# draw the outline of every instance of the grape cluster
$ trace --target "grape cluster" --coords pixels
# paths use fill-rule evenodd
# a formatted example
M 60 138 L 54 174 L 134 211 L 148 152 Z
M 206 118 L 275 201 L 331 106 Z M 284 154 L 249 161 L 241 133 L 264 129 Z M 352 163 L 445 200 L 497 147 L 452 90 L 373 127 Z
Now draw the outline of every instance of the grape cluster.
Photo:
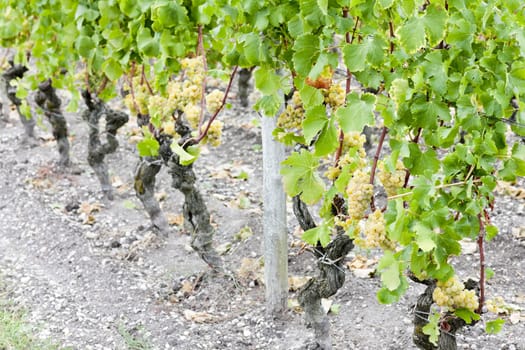
M 221 138 L 223 125 L 222 121 L 214 120 L 211 124 L 207 134 L 203 140 L 204 143 L 207 143 L 214 147 L 220 146 L 221 142 Z M 203 125 L 201 129 L 204 131 L 205 125 Z
M 362 219 L 370 202 L 370 200 L 373 194 L 373 185 L 369 183 L 370 179 L 370 175 L 362 169 L 357 169 L 354 173 L 348 184 L 346 190 L 348 197 L 348 214 L 352 220 L 358 220 Z
M 292 97 L 291 103 L 288 104 L 283 112 L 279 116 L 277 122 L 277 126 L 289 130 L 293 130 L 300 129 L 302 123 L 304 119 L 304 110 L 302 102 L 299 94 L 296 90 Z
M 395 246 L 394 242 L 389 239 L 386 234 L 386 225 L 384 217 L 382 211 L 378 209 L 371 213 L 365 222 L 364 227 L 364 239 L 361 237 L 356 238 L 356 244 L 364 248 L 370 249 L 373 248 L 381 248 L 385 250 L 394 250 Z
M 209 112 L 213 114 L 217 112 L 221 105 L 224 97 L 224 93 L 221 90 L 215 89 L 208 94 L 207 93 L 206 100 L 206 107 L 208 111 Z
M 345 103 L 346 93 L 344 88 L 339 84 L 333 84 L 327 89 L 321 89 L 324 96 L 324 102 L 332 107 L 334 111 Z
M 496 298 L 486 300 L 485 305 L 487 309 L 487 311 L 492 313 L 497 314 L 508 312 L 508 307 L 505 302 L 503 298 L 500 296 L 494 297 Z
M 396 164 L 395 172 L 390 172 L 385 168 L 385 164 L 382 162 L 379 163 L 378 168 L 378 177 L 384 188 L 386 192 L 389 197 L 396 195 L 398 190 L 403 187 L 405 181 L 405 177 L 406 173 L 403 164 L 399 159 Z
M 438 305 L 452 311 L 456 309 L 465 308 L 471 311 L 475 311 L 479 305 L 475 291 L 466 289 L 463 283 L 455 275 L 446 281 L 438 281 L 433 293 L 433 299 L 436 303 Z
M 349 164 L 356 164 L 356 168 L 364 168 L 366 164 L 366 152 L 363 145 L 366 141 L 366 137 L 358 132 L 350 132 L 345 134 L 343 144 L 343 154 L 339 160 L 337 166 L 330 166 L 324 174 L 328 179 L 333 181 L 339 177 L 341 172 L 342 168 Z M 353 149 L 353 153 L 349 151 Z
M 192 104 L 188 104 L 184 107 L 183 111 L 186 117 L 186 119 L 189 123 L 190 125 L 193 129 L 197 129 L 199 124 L 201 113 L 201 109 L 198 105 Z

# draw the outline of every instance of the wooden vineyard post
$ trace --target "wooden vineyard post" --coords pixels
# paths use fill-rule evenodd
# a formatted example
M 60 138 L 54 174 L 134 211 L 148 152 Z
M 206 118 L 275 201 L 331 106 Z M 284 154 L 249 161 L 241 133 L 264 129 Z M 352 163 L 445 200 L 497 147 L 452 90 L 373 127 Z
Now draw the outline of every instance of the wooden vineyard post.
M 276 126 L 276 118 L 262 116 L 263 176 L 263 224 L 264 276 L 265 280 L 267 313 L 273 316 L 277 316 L 286 310 L 288 291 L 288 256 L 286 210 L 286 196 L 282 184 L 280 173 L 280 164 L 284 159 L 284 145 L 273 139 L 272 133 Z

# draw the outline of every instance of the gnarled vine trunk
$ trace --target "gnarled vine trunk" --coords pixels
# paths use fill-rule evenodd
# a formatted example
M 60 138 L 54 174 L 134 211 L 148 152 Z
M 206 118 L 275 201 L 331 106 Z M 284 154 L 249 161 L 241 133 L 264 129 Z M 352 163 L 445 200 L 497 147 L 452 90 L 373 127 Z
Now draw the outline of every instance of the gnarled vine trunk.
M 137 166 L 135 171 L 134 182 L 134 186 L 136 195 L 142 203 L 151 220 L 154 229 L 164 236 L 168 236 L 169 230 L 169 224 L 164 214 L 161 209 L 159 204 L 155 197 L 155 188 L 156 176 L 161 169 L 162 165 L 162 160 L 158 157 L 142 157 Z
M 38 90 L 35 97 L 35 101 L 39 107 L 43 109 L 44 113 L 51 124 L 53 130 L 52 133 L 58 145 L 59 158 L 58 165 L 63 167 L 68 166 L 71 164 L 69 153 L 70 146 L 68 139 L 68 132 L 66 120 L 63 115 L 60 108 L 61 104 L 61 101 L 52 85 L 51 78 L 38 85 Z
M 445 314 L 442 318 L 440 326 L 440 332 L 437 346 L 431 343 L 428 335 L 423 333 L 423 327 L 428 324 L 428 318 L 432 304 L 434 303 L 432 295 L 437 282 L 428 280 L 420 281 L 410 276 L 415 281 L 427 285 L 427 289 L 418 297 L 414 313 L 414 322 L 413 343 L 419 348 L 425 350 L 457 350 L 456 333 L 468 324 L 465 321 L 449 312 Z M 469 278 L 465 283 L 465 288 L 469 290 L 478 289 L 479 283 Z
M 249 103 L 248 97 L 249 95 L 249 88 L 250 86 L 249 81 L 252 75 L 252 69 L 242 68 L 243 69 L 239 70 L 238 77 L 238 96 L 242 107 L 248 107 Z
M 299 292 L 299 301 L 301 306 L 305 312 L 305 319 L 307 326 L 314 328 L 315 339 L 317 348 L 325 350 L 332 349 L 329 321 L 320 301 L 324 298 L 328 298 L 335 294 L 342 286 L 345 280 L 345 271 L 343 267 L 343 261 L 346 256 L 354 246 L 353 242 L 341 228 L 336 236 L 324 249 L 321 245 L 317 245 L 314 250 L 314 254 L 318 261 L 319 275 L 309 281 Z M 294 213 L 298 219 L 300 225 L 303 230 L 307 230 L 315 227 L 314 221 L 310 214 L 306 205 L 297 196 L 293 198 Z
M 89 91 L 83 90 L 82 95 L 88 108 L 82 115 L 83 119 L 87 122 L 89 129 L 88 156 L 88 163 L 93 169 L 100 182 L 104 196 L 109 200 L 113 200 L 113 192 L 107 165 L 104 161 L 105 156 L 116 151 L 118 147 L 118 141 L 116 137 L 117 130 L 125 124 L 129 119 L 128 115 L 124 112 L 116 111 L 110 108 L 102 101 L 95 96 L 91 95 Z M 99 122 L 101 118 L 105 118 L 105 127 L 106 143 L 101 142 L 101 134 L 99 128 Z
M 203 198 L 199 190 L 195 185 L 196 180 L 196 176 L 193 170 L 192 164 L 184 166 L 179 164 L 179 157 L 170 150 L 169 143 L 161 141 L 161 147 L 159 152 L 169 169 L 168 171 L 172 178 L 172 186 L 184 194 L 183 214 L 185 227 L 192 235 L 191 246 L 210 267 L 215 270 L 221 270 L 223 265 L 222 260 L 213 247 L 213 238 L 215 231 L 210 221 L 210 216 Z M 181 137 L 180 143 L 182 144 L 191 137 L 191 129 L 179 117 L 176 122 L 175 130 Z
M 7 100 L 14 104 L 25 131 L 23 142 L 31 143 L 35 143 L 35 138 L 34 129 L 36 122 L 31 115 L 27 116 L 23 114 L 20 107 L 22 102 L 16 95 L 16 87 L 11 86 L 11 81 L 17 79 L 21 79 L 28 68 L 23 65 L 15 64 L 10 60 L 11 67 L 2 74 L 0 78 L 0 96 L 2 99 L 2 114 L 9 113 L 9 108 Z

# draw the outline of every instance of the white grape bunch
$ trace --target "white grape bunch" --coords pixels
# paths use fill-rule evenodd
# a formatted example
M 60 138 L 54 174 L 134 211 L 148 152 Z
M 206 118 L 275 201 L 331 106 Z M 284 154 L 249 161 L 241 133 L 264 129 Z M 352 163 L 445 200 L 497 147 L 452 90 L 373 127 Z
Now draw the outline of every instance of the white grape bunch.
M 433 293 L 433 299 L 436 304 L 450 311 L 462 308 L 465 308 L 473 312 L 478 309 L 479 304 L 477 296 L 474 290 L 467 290 L 462 282 L 455 275 L 446 281 L 438 281 Z

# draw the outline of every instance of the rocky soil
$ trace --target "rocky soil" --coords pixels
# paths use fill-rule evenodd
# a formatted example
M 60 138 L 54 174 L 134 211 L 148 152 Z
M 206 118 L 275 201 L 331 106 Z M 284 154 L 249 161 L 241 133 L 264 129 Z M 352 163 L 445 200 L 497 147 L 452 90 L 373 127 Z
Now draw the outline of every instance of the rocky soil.
M 149 229 L 149 221 L 133 191 L 133 173 L 138 159 L 133 134 L 137 131 L 133 120 L 119 132 L 120 150 L 107 158 L 116 195 L 114 202 L 103 201 L 98 181 L 87 163 L 87 126 L 78 115 L 68 114 L 73 167 L 63 173 L 55 167 L 58 152 L 45 120 L 38 131 L 39 143 L 36 147 L 21 144 L 23 129 L 15 113 L 11 114 L 9 122 L 0 129 L 0 281 L 4 295 L 27 309 L 30 322 L 40 337 L 53 340 L 64 348 L 85 349 L 306 349 L 312 337 L 304 325 L 300 311 L 293 307 L 295 292 L 290 290 L 291 308 L 282 319 L 274 320 L 265 315 L 262 276 L 262 210 L 261 195 L 262 179 L 259 116 L 250 110 L 233 107 L 221 117 L 225 123 L 224 142 L 219 148 L 206 149 L 194 167 L 217 229 L 216 246 L 223 254 L 228 273 L 214 276 L 189 246 L 189 236 L 183 232 L 181 218 L 182 196 L 171 188 L 169 176 L 164 168 L 159 177 L 158 197 L 172 225 L 172 231 L 168 238 L 159 238 Z M 379 305 L 374 294 L 380 286 L 379 277 L 369 277 L 367 268 L 372 267 L 377 253 L 355 250 L 346 258 L 353 268 L 346 271 L 347 282 L 334 298 L 331 319 L 334 349 L 415 349 L 411 341 L 413 304 L 423 287 L 413 284 L 399 303 L 388 306 Z M 525 349 L 525 196 L 516 188 L 501 191 L 492 217 L 502 233 L 487 245 L 487 264 L 496 273 L 487 286 L 488 297 L 502 296 L 507 304 L 504 330 L 496 335 L 485 334 L 483 322 L 465 329 L 458 337 L 459 349 Z M 316 274 L 315 263 L 309 253 L 302 250 L 295 221 L 289 219 L 290 273 L 296 283 Z M 477 254 L 471 242 L 464 247 L 471 252 L 453 263 L 462 277 L 477 276 Z

